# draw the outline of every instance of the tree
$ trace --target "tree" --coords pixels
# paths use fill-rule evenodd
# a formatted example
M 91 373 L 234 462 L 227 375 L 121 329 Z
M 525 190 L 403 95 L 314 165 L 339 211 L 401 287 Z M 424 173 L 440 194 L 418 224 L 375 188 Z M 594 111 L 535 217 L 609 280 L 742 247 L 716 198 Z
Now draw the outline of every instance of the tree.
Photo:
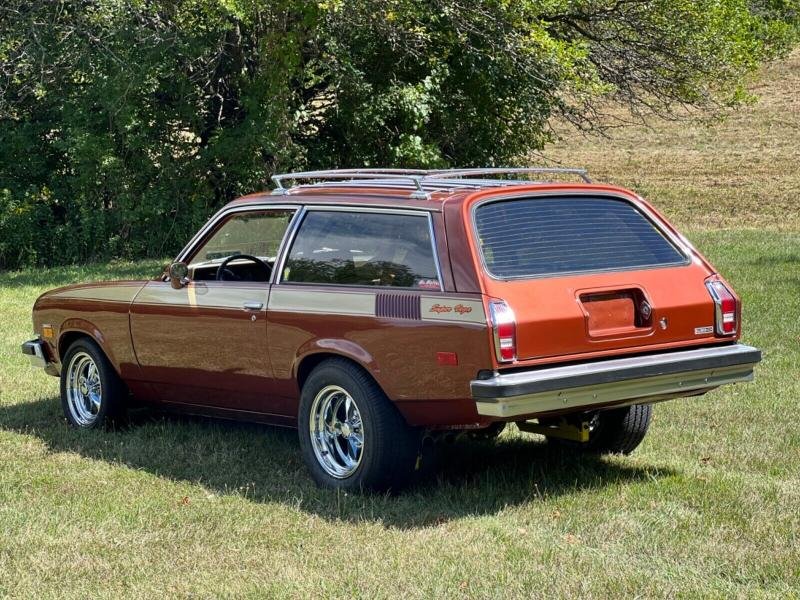
M 621 102 L 637 114 L 671 115 L 677 106 L 714 111 L 743 101 L 745 77 L 761 63 L 787 51 L 797 38 L 797 6 L 788 0 L 645 1 L 641 0 L 575 0 L 463 2 L 459 0 L 333 0 L 329 2 L 234 0 L 7 0 L 0 9 L 0 268 L 118 256 L 161 256 L 174 252 L 212 211 L 236 195 L 265 187 L 272 172 L 292 168 L 373 165 L 411 166 L 484 165 L 512 163 L 551 140 L 551 123 L 558 118 L 585 129 L 603 128 L 602 107 Z
M 484 165 L 512 163 L 551 140 L 549 125 L 557 118 L 584 129 L 598 129 L 609 123 L 601 109 L 622 103 L 636 115 L 676 116 L 678 107 L 715 111 L 745 100 L 744 77 L 761 63 L 785 52 L 793 43 L 798 22 L 797 7 L 786 2 L 747 3 L 743 1 L 693 0 L 575 0 L 466 2 L 462 0 L 437 0 L 422 2 L 375 1 L 333 4 L 322 16 L 318 51 L 319 97 L 328 99 L 310 118 L 312 137 L 301 142 L 317 165 L 338 158 L 341 164 Z

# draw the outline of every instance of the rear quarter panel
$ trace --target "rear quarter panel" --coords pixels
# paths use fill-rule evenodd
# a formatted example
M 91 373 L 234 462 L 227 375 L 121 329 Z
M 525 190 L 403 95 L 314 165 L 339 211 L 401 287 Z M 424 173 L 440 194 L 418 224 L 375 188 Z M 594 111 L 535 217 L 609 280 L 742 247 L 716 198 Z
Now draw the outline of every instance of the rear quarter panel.
M 299 396 L 296 377 L 302 361 L 317 354 L 330 354 L 348 357 L 366 369 L 411 423 L 417 425 L 478 422 L 478 418 L 468 385 L 479 370 L 490 364 L 486 322 L 481 295 L 420 294 L 418 290 L 377 292 L 370 289 L 349 289 L 342 287 L 281 285 L 274 286 L 270 296 L 268 315 L 268 341 L 273 371 L 280 394 L 294 398 Z M 418 300 L 419 311 L 402 316 L 383 313 L 377 309 L 377 296 L 382 293 Z M 456 354 L 458 364 L 441 364 L 439 352 Z

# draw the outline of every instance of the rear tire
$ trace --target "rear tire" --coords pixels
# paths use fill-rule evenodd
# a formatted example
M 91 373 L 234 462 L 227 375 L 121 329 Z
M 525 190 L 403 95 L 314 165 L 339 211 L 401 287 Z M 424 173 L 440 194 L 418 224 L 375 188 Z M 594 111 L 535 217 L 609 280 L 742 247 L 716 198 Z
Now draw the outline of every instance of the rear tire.
M 554 441 L 571 448 L 577 448 L 586 452 L 601 454 L 629 454 L 635 450 L 643 440 L 648 430 L 652 417 L 652 404 L 637 404 L 616 409 L 599 412 L 592 418 L 589 441 L 584 443 L 574 442 L 548 437 L 548 441 Z
M 103 352 L 95 342 L 87 338 L 81 338 L 72 343 L 63 357 L 60 385 L 62 408 L 67 421 L 74 427 L 81 429 L 92 429 L 106 427 L 117 424 L 124 420 L 127 404 L 127 388 Z
M 298 435 L 303 458 L 315 482 L 322 487 L 349 490 L 397 490 L 410 482 L 420 447 L 420 436 L 418 431 L 408 426 L 396 408 L 370 376 L 353 363 L 345 359 L 328 359 L 319 364 L 311 373 L 302 388 L 298 417 Z

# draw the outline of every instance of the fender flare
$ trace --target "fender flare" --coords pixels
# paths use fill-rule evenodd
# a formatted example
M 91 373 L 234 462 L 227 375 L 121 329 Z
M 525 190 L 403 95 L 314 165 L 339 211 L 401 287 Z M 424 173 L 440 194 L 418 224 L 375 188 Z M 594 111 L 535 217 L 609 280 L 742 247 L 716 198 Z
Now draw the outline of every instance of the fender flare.
M 67 319 L 63 322 L 60 328 L 57 343 L 57 349 L 59 362 L 62 358 L 60 350 L 63 338 L 68 335 L 77 333 L 85 335 L 94 341 L 101 349 L 112 365 L 117 374 L 120 374 L 120 368 L 111 347 L 107 342 L 101 330 L 88 320 L 77 317 Z
M 352 341 L 339 338 L 319 338 L 308 341 L 299 348 L 292 365 L 292 378 L 299 383 L 301 365 L 308 359 L 317 355 L 330 355 L 339 356 L 351 360 L 365 370 L 378 384 L 385 391 L 381 378 L 381 371 L 373 356 L 360 345 Z

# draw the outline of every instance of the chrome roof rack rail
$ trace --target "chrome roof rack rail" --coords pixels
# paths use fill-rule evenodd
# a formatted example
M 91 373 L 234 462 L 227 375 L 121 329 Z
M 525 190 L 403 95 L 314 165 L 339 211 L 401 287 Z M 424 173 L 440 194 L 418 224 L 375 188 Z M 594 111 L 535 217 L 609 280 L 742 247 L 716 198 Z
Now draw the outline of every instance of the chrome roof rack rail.
M 521 168 L 482 168 L 456 169 L 433 171 L 428 172 L 426 178 L 437 178 L 444 179 L 469 177 L 479 175 L 522 174 L 546 174 L 550 173 L 576 175 L 582 178 L 585 183 L 592 183 L 587 170 L 579 168 L 543 167 L 525 167 Z
M 416 190 L 411 196 L 415 198 L 429 199 L 429 194 L 423 189 L 421 181 L 430 171 L 415 169 L 344 169 L 312 171 L 278 174 L 272 176 L 272 181 L 276 184 L 276 188 L 271 193 L 275 195 L 284 195 L 290 190 L 283 186 L 283 181 L 310 180 L 318 179 L 337 180 L 355 180 L 362 179 L 369 180 L 380 179 L 403 180 L 412 182 Z
M 315 183 L 310 183 L 301 187 L 333 187 L 343 184 L 355 187 L 375 187 L 391 189 L 404 188 L 413 190 L 411 197 L 418 199 L 429 199 L 431 192 L 442 191 L 453 191 L 459 188 L 477 188 L 531 183 L 529 180 L 491 178 L 495 175 L 565 174 L 579 176 L 586 183 L 593 183 L 585 169 L 551 167 L 531 167 L 527 168 L 478 168 L 433 170 L 382 168 L 345 169 L 323 170 L 277 174 L 271 177 L 277 187 L 272 191 L 273 195 L 286 195 L 292 189 L 284 186 L 285 181 L 320 180 Z M 477 176 L 485 176 L 480 179 L 471 179 Z
M 376 178 L 348 180 L 343 183 L 350 187 L 358 187 L 418 190 L 416 183 L 416 178 L 406 178 L 393 177 L 389 178 Z M 447 191 L 452 191 L 456 189 L 467 188 L 475 189 L 488 186 L 487 182 L 479 180 L 461 180 L 457 179 L 449 180 L 420 177 L 419 182 L 426 192 Z M 338 179 L 337 181 L 323 181 L 305 186 L 298 186 L 312 188 L 340 187 L 344 184 Z M 492 185 L 497 185 L 499 180 L 492 183 Z

